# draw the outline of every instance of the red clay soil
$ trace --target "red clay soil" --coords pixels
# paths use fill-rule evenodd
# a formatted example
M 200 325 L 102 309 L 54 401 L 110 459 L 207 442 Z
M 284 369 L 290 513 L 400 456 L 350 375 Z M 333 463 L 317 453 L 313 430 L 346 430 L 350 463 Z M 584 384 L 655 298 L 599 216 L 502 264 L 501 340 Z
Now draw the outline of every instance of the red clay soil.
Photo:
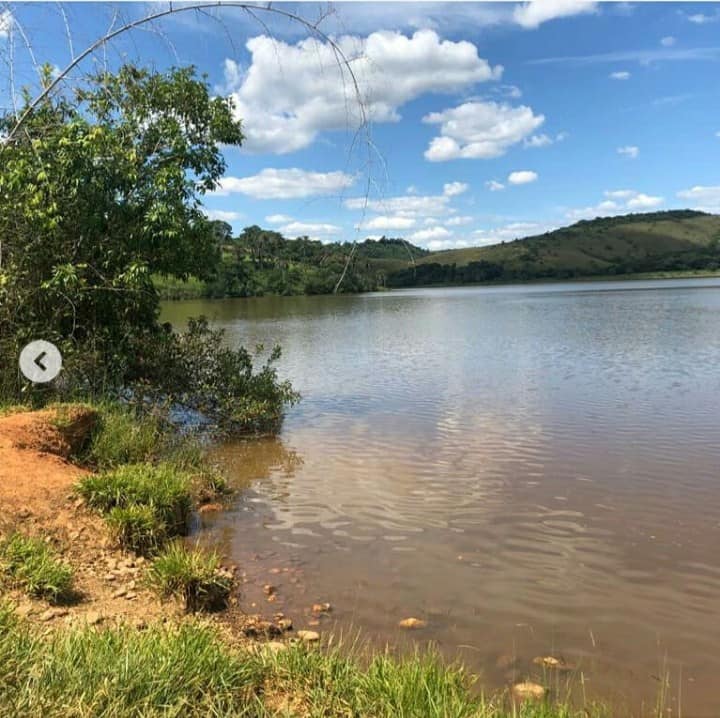
M 48 516 L 54 514 L 64 505 L 75 481 L 88 472 L 69 462 L 68 458 L 82 430 L 86 433 L 95 421 L 95 414 L 90 410 L 74 409 L 71 415 L 61 416 L 63 430 L 55 426 L 57 419 L 56 412 L 51 410 L 13 414 L 0 418 L 0 506 L 5 514 L 36 514 Z

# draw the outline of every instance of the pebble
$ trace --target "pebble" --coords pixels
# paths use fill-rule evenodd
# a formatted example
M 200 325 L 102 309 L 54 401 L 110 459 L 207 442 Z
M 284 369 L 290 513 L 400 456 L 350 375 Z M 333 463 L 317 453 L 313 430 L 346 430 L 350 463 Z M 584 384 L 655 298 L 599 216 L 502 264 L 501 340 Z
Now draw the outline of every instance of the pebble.
M 128 600 L 132 600 L 136 598 L 137 598 L 137 593 L 130 591 L 125 594 L 125 599 Z
M 521 700 L 541 700 L 546 695 L 546 689 L 542 686 L 538 684 L 527 681 L 513 685 L 512 689 L 512 693 L 515 698 Z
M 573 666 L 571 666 L 562 660 L 551 656 L 539 656 L 533 659 L 534 664 L 547 668 L 562 671 L 573 670 Z
M 116 576 L 114 574 L 110 573 L 108 574 L 106 574 L 103 578 L 107 581 L 114 581 L 116 580 Z
M 272 595 L 276 593 L 277 589 L 274 585 L 268 584 L 263 585 L 263 590 L 266 595 Z
M 284 631 L 292 630 L 293 626 L 292 620 L 288 618 L 280 618 L 277 622 L 279 627 Z
M 407 629 L 419 629 L 423 628 L 427 626 L 427 622 L 421 619 L 411 617 L 402 620 L 398 623 L 399 627 Z
M 127 593 L 127 589 L 123 588 L 121 588 L 117 590 L 112 594 L 112 598 L 119 598 L 124 597 Z
M 69 612 L 66 608 L 50 608 L 40 615 L 40 621 L 46 622 L 54 619 L 60 617 L 67 616 Z
M 301 630 L 297 632 L 298 638 L 305 642 L 317 642 L 320 637 L 319 633 L 313 631 L 305 630 Z
M 89 612 L 85 615 L 85 619 L 88 625 L 97 625 L 103 622 L 104 616 L 97 612 Z
M 312 609 L 312 613 L 326 613 L 331 611 L 331 604 L 326 602 L 324 603 L 319 603 L 313 604 Z

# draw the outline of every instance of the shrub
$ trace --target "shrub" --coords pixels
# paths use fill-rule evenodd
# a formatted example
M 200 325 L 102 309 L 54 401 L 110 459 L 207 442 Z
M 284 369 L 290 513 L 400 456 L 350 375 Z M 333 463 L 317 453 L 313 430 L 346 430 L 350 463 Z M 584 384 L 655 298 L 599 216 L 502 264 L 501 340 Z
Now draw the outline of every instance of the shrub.
M 217 553 L 200 550 L 199 548 L 189 549 L 181 542 L 173 542 L 156 558 L 148 572 L 148 580 L 151 586 L 165 597 L 174 596 L 184 599 L 186 611 L 211 610 L 219 610 L 226 606 L 234 580 L 228 575 L 223 573 L 220 568 L 220 559 Z
M 0 567 L 7 578 L 14 584 L 22 588 L 31 596 L 45 599 L 54 603 L 69 599 L 72 595 L 73 573 L 71 568 L 57 559 L 50 547 L 41 539 L 24 536 L 18 533 L 14 533 L 0 545 Z

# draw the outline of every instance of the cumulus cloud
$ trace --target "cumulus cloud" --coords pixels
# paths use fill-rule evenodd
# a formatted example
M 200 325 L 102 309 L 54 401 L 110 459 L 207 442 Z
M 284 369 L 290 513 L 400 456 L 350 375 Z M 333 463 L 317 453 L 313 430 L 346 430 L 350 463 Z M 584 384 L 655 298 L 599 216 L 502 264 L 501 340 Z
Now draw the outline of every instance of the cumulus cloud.
M 609 74 L 610 79 L 618 80 L 622 81 L 627 80 L 631 77 L 631 73 L 627 71 L 616 71 Z
M 671 36 L 666 36 L 662 38 L 661 37 L 660 44 L 664 47 L 671 47 L 675 45 L 676 41 L 675 37 Z
M 698 185 L 686 190 L 678 192 L 677 195 L 681 199 L 689 201 L 692 209 L 713 213 L 720 213 L 720 186 L 706 186 Z
M 265 36 L 249 39 L 246 45 L 252 59 L 245 72 L 231 60 L 225 63 L 227 87 L 235 100 L 237 116 L 242 119 L 246 140 L 243 148 L 255 152 L 287 153 L 309 146 L 322 130 L 336 130 L 359 127 L 363 118 L 352 80 L 329 44 L 314 38 L 306 38 L 293 45 Z M 399 121 L 399 108 L 426 93 L 451 93 L 481 82 L 500 79 L 503 67 L 494 67 L 478 55 L 477 47 L 471 42 L 442 40 L 434 30 L 425 29 L 408 36 L 392 31 L 373 32 L 365 38 L 344 35 L 335 41 L 348 59 L 357 82 L 366 119 L 378 123 Z
M 563 141 L 567 136 L 566 132 L 557 133 L 554 137 L 543 133 L 526 138 L 523 142 L 523 146 L 526 148 L 539 148 L 551 145 Z
M 329 235 L 338 235 L 342 230 L 340 227 L 332 224 L 322 223 L 307 223 L 298 221 L 294 221 L 280 227 L 279 232 L 289 237 L 306 236 L 316 239 L 321 236 L 326 237 Z
M 297 168 L 283 169 L 267 168 L 255 175 L 242 178 L 229 176 L 221 179 L 219 188 L 212 194 L 223 195 L 238 193 L 258 199 L 286 199 L 335 194 L 353 185 L 353 177 L 341 171 L 323 173 L 303 170 Z
M 509 174 L 507 180 L 510 184 L 519 185 L 535 182 L 538 178 L 538 174 L 536 172 L 527 170 L 521 170 L 519 171 L 514 171 Z
M 652 196 L 632 189 L 609 190 L 604 192 L 606 199 L 595 205 L 568 210 L 565 215 L 568 220 L 576 221 L 604 216 L 611 216 L 633 212 L 640 212 L 655 209 L 664 204 L 664 198 L 659 196 Z
M 358 227 L 365 230 L 404 230 L 414 227 L 416 223 L 416 219 L 404 216 L 391 216 L 381 215 L 371 219 Z
M 4 39 L 9 36 L 14 24 L 14 19 L 11 11 L 7 9 L 0 11 L 0 39 Z
M 473 245 L 478 246 L 484 246 L 498 244 L 504 241 L 511 241 L 525 237 L 538 235 L 557 228 L 557 225 L 552 223 L 528 222 L 516 222 L 490 229 L 478 229 L 473 232 Z
M 266 222 L 273 225 L 280 224 L 286 224 L 293 221 L 293 217 L 287 215 L 281 214 L 273 214 L 265 217 Z
M 468 183 L 458 182 L 457 181 L 444 184 L 443 189 L 443 194 L 448 197 L 459 195 L 467 191 L 469 187 Z
M 366 208 L 371 211 L 391 215 L 409 218 L 434 217 L 444 215 L 448 213 L 450 198 L 446 195 L 417 195 L 413 194 L 379 199 L 366 199 L 362 197 L 348 199 L 344 203 L 345 208 L 353 210 L 362 210 Z
M 656 208 L 663 204 L 664 200 L 662 197 L 656 196 L 652 196 L 642 193 L 638 193 L 629 200 L 626 205 L 627 209 L 634 210 L 644 210 Z
M 451 237 L 451 232 L 444 227 L 440 226 L 435 226 L 427 229 L 417 231 L 411 234 L 408 238 L 411 242 L 418 243 L 424 243 L 433 240 L 442 240 Z
M 497 191 L 501 191 L 505 189 L 505 185 L 502 183 L 495 180 L 490 180 L 485 183 L 485 187 L 489 190 L 493 192 Z
M 205 213 L 209 219 L 230 222 L 236 221 L 242 218 L 243 214 L 236 211 L 232 211 L 213 209 L 206 209 Z
M 470 101 L 456 107 L 428 114 L 422 120 L 427 124 L 440 124 L 440 136 L 434 137 L 424 155 L 429 161 L 444 161 L 462 158 L 489 159 L 501 156 L 513 145 L 522 141 L 541 125 L 545 119 L 543 115 L 535 115 L 530 107 L 524 105 L 513 107 L 505 103 Z
M 534 29 L 544 22 L 558 18 L 573 16 L 580 14 L 593 13 L 597 11 L 597 2 L 590 0 L 535 0 L 516 7 L 514 11 L 514 19 L 518 24 L 527 29 Z
M 623 156 L 625 156 L 631 159 L 636 159 L 639 154 L 639 148 L 636 146 L 625 146 L 617 148 L 617 153 Z
M 476 245 L 474 243 L 465 238 L 453 238 L 451 239 L 438 239 L 430 240 L 426 245 L 427 249 L 434 251 L 439 251 L 451 249 L 458 249 Z
M 701 25 L 710 23 L 720 21 L 720 11 L 716 11 L 714 14 L 710 15 L 702 13 L 699 13 L 687 16 L 687 19 L 691 22 L 695 24 Z
M 461 226 L 469 224 L 473 222 L 474 218 L 471 216 L 454 216 L 446 221 L 447 226 Z

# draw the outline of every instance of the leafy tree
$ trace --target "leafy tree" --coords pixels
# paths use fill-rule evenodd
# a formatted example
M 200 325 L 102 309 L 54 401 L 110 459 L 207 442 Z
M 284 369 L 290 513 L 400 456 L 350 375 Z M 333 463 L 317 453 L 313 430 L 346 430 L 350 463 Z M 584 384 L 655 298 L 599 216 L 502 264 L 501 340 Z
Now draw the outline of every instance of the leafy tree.
M 171 359 L 168 343 L 183 341 L 158 325 L 159 299 L 151 278 L 153 274 L 185 279 L 191 274 L 205 280 L 213 277 L 220 259 L 220 241 L 228 236 L 227 226 L 209 221 L 201 209 L 202 194 L 215 188 L 226 167 L 219 144 L 239 145 L 244 139 L 230 99 L 211 96 L 206 82 L 187 67 L 159 74 L 127 65 L 115 73 L 96 74 L 69 95 L 48 98 L 30 111 L 20 132 L 0 146 L 0 236 L 2 240 L 2 264 L 0 268 L 0 342 L 3 355 L 15 358 L 23 343 L 41 337 L 59 345 L 65 361 L 64 384 L 52 389 L 85 394 L 109 390 L 121 391 L 155 376 L 155 387 L 162 389 L 162 372 L 155 371 L 157 363 Z M 13 359 L 2 373 L 3 394 L 17 397 L 27 386 L 18 376 Z M 30 106 L 30 96 L 18 114 L 0 117 L 0 137 Z M 193 345 L 199 351 L 203 336 L 214 345 L 206 327 L 195 335 Z M 272 400 L 281 405 L 287 394 L 278 388 Z M 43 79 L 47 85 L 51 77 L 49 67 Z M 240 363 L 247 370 L 246 355 Z

